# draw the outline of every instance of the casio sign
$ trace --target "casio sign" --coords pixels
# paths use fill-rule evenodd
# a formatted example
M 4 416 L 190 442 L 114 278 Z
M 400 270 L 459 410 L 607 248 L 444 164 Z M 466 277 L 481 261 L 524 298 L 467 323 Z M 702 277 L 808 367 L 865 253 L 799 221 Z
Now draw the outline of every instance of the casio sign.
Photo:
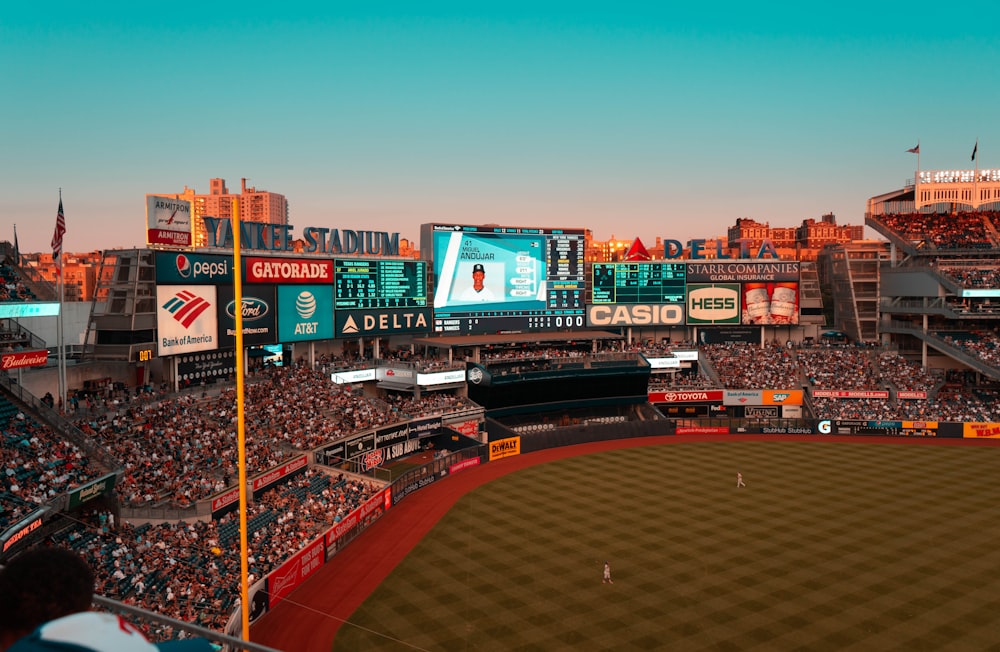
M 739 285 L 711 285 L 689 289 L 687 302 L 689 322 L 703 322 L 736 321 L 739 316 Z
M 612 305 L 592 305 L 588 307 L 587 321 L 589 326 L 644 325 L 679 325 L 684 323 L 684 313 L 681 306 L 670 304 L 638 304 L 634 305 L 614 304 Z

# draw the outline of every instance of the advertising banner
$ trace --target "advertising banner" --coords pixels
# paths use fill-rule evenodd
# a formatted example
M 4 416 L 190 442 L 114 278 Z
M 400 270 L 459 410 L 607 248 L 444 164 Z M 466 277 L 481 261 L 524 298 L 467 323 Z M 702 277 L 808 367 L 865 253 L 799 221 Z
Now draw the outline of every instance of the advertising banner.
M 651 403 L 707 403 L 711 402 L 718 403 L 722 402 L 723 398 L 723 390 L 690 390 L 688 391 L 652 391 L 648 392 L 648 401 Z
M 698 343 L 703 344 L 732 343 L 730 342 L 756 343 L 761 343 L 761 328 L 758 326 L 698 326 Z
M 45 366 L 48 360 L 48 351 L 43 349 L 41 350 L 23 351 L 12 353 L 3 354 L 0 358 L 0 367 L 4 370 L 9 370 L 28 367 Z
M 275 288 L 263 286 L 243 287 L 242 305 L 243 331 L 243 341 L 245 347 L 277 342 Z M 236 304 L 233 287 L 224 286 L 218 288 L 219 296 L 218 333 L 219 344 L 221 348 L 235 347 L 235 334 Z
M 439 372 L 423 373 L 417 373 L 417 384 L 422 387 L 431 387 L 455 383 L 463 383 L 466 379 L 466 370 L 462 369 Z
M 689 324 L 698 323 L 691 320 L 691 288 L 700 283 L 722 284 L 735 283 L 739 289 L 739 305 L 741 316 L 738 323 L 766 325 L 799 323 L 799 297 L 800 263 L 796 261 L 744 261 L 722 262 L 715 261 L 702 263 L 689 262 L 687 267 Z
M 192 214 L 190 201 L 158 196 L 147 196 L 147 244 L 154 245 L 172 245 L 185 247 L 191 245 L 191 220 Z
M 218 318 L 216 288 L 212 286 L 197 287 L 172 285 L 157 285 L 157 329 L 158 355 L 163 356 L 194 352 L 215 350 L 218 346 Z
M 232 258 L 224 255 L 207 255 L 203 254 L 157 252 L 155 256 L 156 284 L 229 284 L 233 283 L 232 264 Z
M 676 430 L 676 434 L 680 435 L 687 434 L 729 434 L 730 430 L 728 426 L 677 426 Z
M 45 514 L 49 512 L 52 508 L 46 506 L 33 511 L 31 514 L 12 525 L 0 534 L 0 553 L 7 553 L 20 543 L 27 545 L 32 539 L 31 534 L 40 529 L 43 524 Z
M 609 304 L 605 305 L 588 305 L 586 314 L 588 327 L 601 327 L 659 325 L 683 325 L 685 318 L 683 305 L 671 304 Z
M 286 342 L 333 339 L 334 335 L 333 308 L 333 287 L 328 285 L 302 285 L 298 286 L 278 286 L 277 291 L 278 317 L 278 336 L 280 342 Z
M 763 405 L 763 390 L 756 390 L 746 389 L 744 390 L 723 390 L 723 404 L 728 406 L 745 405 Z
M 228 513 L 238 510 L 239 506 L 240 490 L 238 486 L 216 495 L 211 498 L 211 516 L 213 520 L 218 520 Z
M 820 398 L 853 399 L 889 399 L 889 391 L 867 390 L 821 390 L 815 389 L 811 392 L 813 397 Z
M 741 302 L 740 295 L 740 284 L 719 283 L 717 284 L 689 284 L 687 296 L 687 323 L 691 325 L 712 324 L 741 324 L 740 315 Z
M 428 308 L 412 308 L 410 309 L 351 310 L 337 310 L 335 314 L 337 337 L 364 337 L 370 335 L 412 333 L 426 333 L 431 329 L 432 317 L 432 310 Z
M 695 283 L 739 283 L 768 282 L 772 283 L 785 282 L 798 282 L 800 274 L 800 263 L 796 261 L 745 261 L 736 261 L 688 262 L 686 271 L 688 284 Z
M 375 436 L 374 432 L 370 432 L 359 437 L 354 438 L 345 442 L 345 452 L 344 457 L 348 459 L 353 459 L 364 453 L 375 450 Z
M 331 372 L 331 381 L 336 384 L 350 384 L 367 382 L 376 380 L 376 368 L 368 368 L 370 369 L 347 370 Z
M 251 283 L 282 284 L 331 284 L 333 280 L 333 260 L 270 258 L 251 256 L 243 258 L 246 282 Z
M 382 516 L 386 510 L 390 508 L 392 504 L 389 489 L 385 489 L 368 500 L 357 509 L 353 511 L 326 532 L 325 537 L 328 552 L 331 553 L 337 549 L 340 539 L 360 525 L 366 527 Z
M 963 437 L 968 438 L 1000 438 L 1000 423 L 969 422 L 963 424 Z
M 803 390 L 763 390 L 762 405 L 781 405 L 785 406 L 796 405 L 802 405 L 804 400 L 804 394 Z
M 100 478 L 69 492 L 68 508 L 73 509 L 102 495 L 111 492 L 114 486 L 116 478 L 116 473 L 110 473 Z
M 520 454 L 520 437 L 514 437 L 512 438 L 502 439 L 489 442 L 489 460 L 492 461 Z
M 270 596 L 269 606 L 272 609 L 302 583 L 322 567 L 326 559 L 324 537 L 320 537 L 297 553 L 268 576 L 268 584 Z
M 234 350 L 227 350 L 185 355 L 179 356 L 177 368 L 179 381 L 188 381 L 192 384 L 197 384 L 207 378 L 226 378 L 235 374 L 236 359 Z
M 645 358 L 651 369 L 677 369 L 681 368 L 681 361 L 677 358 L 669 357 L 671 358 Z
M 271 469 L 253 478 L 250 482 L 254 498 L 258 498 L 260 494 L 292 476 L 304 471 L 307 467 L 308 463 L 308 458 L 305 454 L 280 466 Z

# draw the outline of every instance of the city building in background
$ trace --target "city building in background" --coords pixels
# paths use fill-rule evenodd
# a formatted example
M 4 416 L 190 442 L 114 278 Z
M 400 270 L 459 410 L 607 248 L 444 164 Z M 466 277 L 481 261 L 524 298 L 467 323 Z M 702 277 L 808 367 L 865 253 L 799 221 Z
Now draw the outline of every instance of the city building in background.
M 62 267 L 64 278 L 64 300 L 69 302 L 92 301 L 96 287 L 97 271 L 102 259 L 102 252 L 94 251 L 85 253 L 64 253 Z M 21 253 L 21 269 L 28 272 L 25 276 L 26 282 L 30 283 L 35 271 L 41 279 L 55 287 L 58 281 L 51 251 L 43 253 Z M 59 298 L 54 293 L 51 298 Z
M 241 179 L 241 188 L 238 194 L 230 192 L 224 179 L 214 178 L 209 180 L 209 194 L 200 194 L 186 186 L 181 193 L 153 193 L 147 196 L 169 197 L 191 202 L 192 247 L 202 248 L 207 246 L 208 239 L 204 220 L 205 216 L 228 219 L 232 219 L 232 199 L 239 199 L 240 220 L 244 222 L 254 222 L 278 225 L 287 225 L 289 218 L 288 202 L 284 195 L 247 186 L 247 178 Z

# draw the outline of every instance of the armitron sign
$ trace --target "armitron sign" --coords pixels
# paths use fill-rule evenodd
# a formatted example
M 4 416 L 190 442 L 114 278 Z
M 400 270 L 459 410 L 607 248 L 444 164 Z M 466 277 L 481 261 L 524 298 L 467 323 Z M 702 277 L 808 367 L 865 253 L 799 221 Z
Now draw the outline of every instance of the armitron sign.
M 48 350 L 34 350 L 32 351 L 23 351 L 14 353 L 4 354 L 0 358 L 0 364 L 3 370 L 7 370 L 28 367 L 43 366 L 47 364 L 48 354 Z
M 613 326 L 654 325 L 682 325 L 684 321 L 684 311 L 681 306 L 672 304 L 610 304 L 606 305 L 589 305 L 587 315 L 587 325 L 600 327 Z

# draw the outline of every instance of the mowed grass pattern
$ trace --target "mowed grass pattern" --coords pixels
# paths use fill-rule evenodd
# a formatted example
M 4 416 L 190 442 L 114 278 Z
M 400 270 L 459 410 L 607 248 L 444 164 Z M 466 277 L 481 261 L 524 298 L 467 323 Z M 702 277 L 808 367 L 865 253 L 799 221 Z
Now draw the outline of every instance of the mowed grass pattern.
M 722 441 L 636 448 L 571 458 L 513 473 L 465 495 L 338 631 L 333 650 L 873 650 L 1000 650 L 1000 448 L 818 442 Z M 603 559 L 611 562 L 614 585 L 601 584 Z M 748 487 L 736 490 L 736 471 L 742 471 Z

